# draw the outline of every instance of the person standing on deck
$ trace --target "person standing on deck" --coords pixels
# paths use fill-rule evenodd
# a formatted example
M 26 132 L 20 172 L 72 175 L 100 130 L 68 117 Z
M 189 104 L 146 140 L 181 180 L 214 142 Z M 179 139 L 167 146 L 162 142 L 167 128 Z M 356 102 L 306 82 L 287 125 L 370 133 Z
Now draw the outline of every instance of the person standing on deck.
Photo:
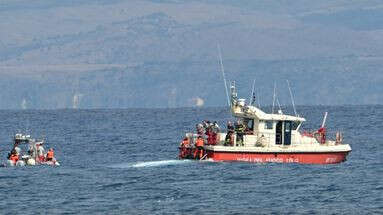
M 220 128 L 216 120 L 212 125 L 213 132 L 216 133 L 216 134 L 220 132 Z
M 197 134 L 199 135 L 203 135 L 205 133 L 203 125 L 200 123 L 196 125 Z
M 11 160 L 15 165 L 19 159 L 19 155 L 17 154 L 16 150 L 12 150 L 11 155 L 10 153 L 9 160 Z
M 46 161 L 53 161 L 54 159 L 54 152 L 53 148 L 50 148 L 47 153 L 46 157 Z
M 218 135 L 220 131 L 220 128 L 217 122 L 218 121 L 214 121 L 214 122 L 211 127 L 212 127 L 213 137 L 214 141 L 214 145 L 217 145 L 215 144 L 219 143 L 219 137 Z
M 41 143 L 36 143 L 36 146 L 38 158 L 39 162 L 43 162 L 45 159 L 45 150 L 43 146 L 43 142 L 39 142 Z
M 203 149 L 204 145 L 204 138 L 203 140 L 202 136 L 198 136 L 197 141 L 196 139 L 195 148 L 196 146 L 194 153 L 194 158 L 197 159 L 197 154 L 199 159 L 200 159 L 203 157 L 204 147 Z
M 235 145 L 240 146 L 238 145 L 243 146 L 244 146 L 243 139 L 243 137 L 245 133 L 245 127 L 241 121 L 239 120 L 238 119 L 235 130 L 237 135 L 237 144 Z
M 181 158 L 185 158 L 191 154 L 190 151 L 190 143 L 188 138 L 186 136 L 180 144 L 180 148 L 181 148 L 179 156 Z
M 227 132 L 229 133 L 230 132 L 234 132 L 235 129 L 232 122 L 230 121 L 228 121 L 227 126 Z
M 205 129 L 205 133 L 206 132 L 210 125 L 210 121 L 206 120 L 203 120 L 202 124 L 204 129 Z
M 206 131 L 208 145 L 215 145 L 216 143 L 216 133 L 214 133 L 213 129 L 213 125 L 210 125 L 207 129 L 207 133 Z
M 234 129 L 235 130 L 233 125 L 231 121 L 228 121 L 227 126 L 227 133 L 225 139 L 225 144 L 223 145 L 228 146 L 233 146 L 234 142 L 232 137 L 234 133 Z
M 20 144 L 16 143 L 15 142 L 14 149 L 15 150 L 17 155 L 20 155 L 21 151 L 20 147 L 18 145 Z

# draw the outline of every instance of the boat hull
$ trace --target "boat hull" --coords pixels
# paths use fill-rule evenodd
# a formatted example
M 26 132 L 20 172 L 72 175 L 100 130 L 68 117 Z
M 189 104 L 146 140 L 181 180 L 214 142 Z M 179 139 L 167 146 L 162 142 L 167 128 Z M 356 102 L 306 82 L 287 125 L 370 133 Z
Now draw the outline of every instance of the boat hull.
M 207 158 L 211 159 L 215 161 L 234 161 L 243 162 L 266 163 L 291 163 L 314 164 L 334 164 L 344 162 L 346 158 L 350 151 L 334 152 L 285 152 L 287 153 L 279 152 L 242 152 L 220 151 L 206 150 Z

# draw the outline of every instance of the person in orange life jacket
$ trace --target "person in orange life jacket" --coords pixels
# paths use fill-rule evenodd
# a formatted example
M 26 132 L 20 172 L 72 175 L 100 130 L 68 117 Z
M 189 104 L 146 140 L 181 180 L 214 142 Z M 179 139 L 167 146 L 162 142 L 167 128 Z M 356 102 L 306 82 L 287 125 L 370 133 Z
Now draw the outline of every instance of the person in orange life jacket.
M 54 152 L 53 148 L 50 148 L 47 153 L 46 157 L 46 161 L 53 161 L 54 156 Z
M 15 163 L 15 165 L 18 160 L 19 160 L 19 156 L 15 150 L 12 150 L 10 157 L 9 155 L 9 160 L 13 161 Z
M 204 147 L 204 139 L 200 136 L 198 136 L 198 137 L 195 144 L 196 148 L 194 152 L 194 158 L 197 158 L 197 156 L 199 153 L 199 157 L 198 158 L 201 159 L 203 155 L 204 150 L 203 145 Z
M 186 157 L 189 153 L 188 154 L 189 146 L 189 140 L 186 136 L 180 144 L 180 146 L 181 148 L 179 157 L 182 158 L 186 158 Z

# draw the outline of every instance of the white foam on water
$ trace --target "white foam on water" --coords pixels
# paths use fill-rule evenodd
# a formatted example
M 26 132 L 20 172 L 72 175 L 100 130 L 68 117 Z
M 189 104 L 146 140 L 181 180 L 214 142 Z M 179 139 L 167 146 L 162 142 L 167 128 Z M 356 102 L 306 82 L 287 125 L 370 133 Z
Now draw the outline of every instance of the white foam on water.
M 151 167 L 166 166 L 173 165 L 177 165 L 187 163 L 191 161 L 192 160 L 163 160 L 161 161 L 148 161 L 132 163 L 124 163 L 113 165 L 110 167 L 117 168 L 136 168 Z
M 190 160 L 165 160 L 161 161 L 157 161 L 139 162 L 134 164 L 131 166 L 137 168 L 144 167 L 153 167 L 162 166 L 175 165 L 182 164 L 188 162 L 190 162 Z

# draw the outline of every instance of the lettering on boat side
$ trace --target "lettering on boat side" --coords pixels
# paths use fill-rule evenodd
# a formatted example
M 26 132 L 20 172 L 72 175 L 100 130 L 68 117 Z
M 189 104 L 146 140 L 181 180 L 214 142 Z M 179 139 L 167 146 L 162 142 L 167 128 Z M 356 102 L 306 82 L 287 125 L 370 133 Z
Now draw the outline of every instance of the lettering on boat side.
M 248 157 L 244 158 L 239 158 L 235 159 L 238 161 L 245 162 L 254 162 L 258 163 L 265 162 L 284 163 L 282 162 L 289 163 L 298 163 L 299 161 L 299 159 L 297 158 L 285 158 L 287 159 L 279 158 L 265 158 L 267 159 L 259 158 L 251 158 Z
M 283 159 L 281 158 L 266 158 L 266 162 L 271 162 L 282 163 L 283 161 Z
M 326 158 L 326 163 L 333 163 L 337 161 L 337 159 L 333 157 L 329 158 Z
M 288 163 L 298 163 L 299 161 L 299 159 L 297 158 L 287 158 L 286 161 Z

